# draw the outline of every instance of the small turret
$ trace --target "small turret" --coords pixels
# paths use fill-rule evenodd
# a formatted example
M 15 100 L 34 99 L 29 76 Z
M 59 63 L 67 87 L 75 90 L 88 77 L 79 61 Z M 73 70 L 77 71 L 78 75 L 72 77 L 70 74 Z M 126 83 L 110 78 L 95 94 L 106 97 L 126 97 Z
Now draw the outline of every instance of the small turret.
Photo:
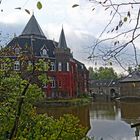
M 58 45 L 55 50 L 55 54 L 58 60 L 63 61 L 65 60 L 68 61 L 71 55 L 70 50 L 67 46 L 67 45 L 64 32 L 63 27 L 62 28 L 59 40 Z
M 58 45 L 55 49 L 55 52 L 56 62 L 58 66 L 58 70 L 61 69 L 63 71 L 67 71 L 68 70 L 67 66 L 68 67 L 71 56 L 70 50 L 67 46 L 67 45 L 64 32 L 63 27 L 62 28 L 59 40 Z
M 63 27 L 62 28 L 59 40 L 58 47 L 58 48 L 67 49 L 67 45 L 64 32 Z

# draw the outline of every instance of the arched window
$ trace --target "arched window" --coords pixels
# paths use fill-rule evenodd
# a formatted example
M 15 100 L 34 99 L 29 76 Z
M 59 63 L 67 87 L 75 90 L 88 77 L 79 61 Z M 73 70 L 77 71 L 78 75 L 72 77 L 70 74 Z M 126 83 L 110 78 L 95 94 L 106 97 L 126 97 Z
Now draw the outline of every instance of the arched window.
M 51 71 L 55 71 L 55 62 L 51 62 L 50 69 Z

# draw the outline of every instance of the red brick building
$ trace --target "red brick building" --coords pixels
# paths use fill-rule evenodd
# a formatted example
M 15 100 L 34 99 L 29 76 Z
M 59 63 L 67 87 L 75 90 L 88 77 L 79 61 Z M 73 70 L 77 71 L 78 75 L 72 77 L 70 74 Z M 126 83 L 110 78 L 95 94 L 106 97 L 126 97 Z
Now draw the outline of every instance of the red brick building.
M 83 63 L 80 62 L 73 58 L 73 56 L 70 49 L 67 45 L 63 28 L 60 35 L 59 42 L 56 42 L 52 40 L 50 40 L 45 36 L 36 19 L 34 15 L 32 15 L 32 16 L 22 32 L 18 37 L 14 37 L 7 46 L 12 53 L 9 55 L 5 55 L 5 57 L 10 57 L 15 60 L 14 68 L 17 72 L 21 70 L 21 65 L 19 60 L 17 59 L 19 54 L 28 46 L 28 50 L 27 54 L 30 53 L 31 49 L 36 59 L 45 59 L 46 62 L 50 64 L 50 66 L 49 71 L 45 71 L 46 75 L 47 75 L 51 78 L 50 82 L 42 87 L 46 94 L 46 96 L 51 98 L 60 97 L 68 98 L 75 97 L 82 93 L 87 93 L 88 89 L 88 71 Z

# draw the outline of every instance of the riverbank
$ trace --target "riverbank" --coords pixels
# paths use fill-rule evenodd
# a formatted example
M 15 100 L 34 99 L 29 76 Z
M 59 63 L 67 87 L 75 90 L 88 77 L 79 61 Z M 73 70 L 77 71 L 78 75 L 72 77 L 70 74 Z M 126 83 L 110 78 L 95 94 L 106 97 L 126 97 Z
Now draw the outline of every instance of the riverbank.
M 35 105 L 40 107 L 43 106 L 51 106 L 55 107 L 60 106 L 58 107 L 63 106 L 77 106 L 90 104 L 92 101 L 92 99 L 90 98 L 76 98 L 72 99 L 45 99 L 36 103 Z

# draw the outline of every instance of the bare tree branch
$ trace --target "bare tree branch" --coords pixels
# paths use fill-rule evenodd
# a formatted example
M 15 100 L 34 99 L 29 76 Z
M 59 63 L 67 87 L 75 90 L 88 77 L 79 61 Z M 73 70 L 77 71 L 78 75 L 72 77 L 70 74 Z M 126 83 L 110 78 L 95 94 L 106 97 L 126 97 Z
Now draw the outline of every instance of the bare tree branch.
M 95 54 L 97 57 L 96 52 L 100 51 L 100 57 L 105 61 L 112 60 L 110 59 L 115 59 L 118 64 L 126 71 L 126 66 L 123 66 L 122 62 L 119 61 L 118 57 L 121 56 L 120 54 L 125 51 L 127 46 L 129 47 L 133 47 L 134 51 L 133 60 L 135 60 L 135 67 L 137 67 L 138 66 L 140 62 L 138 60 L 138 55 L 137 51 L 136 40 L 140 35 L 138 32 L 140 28 L 139 17 L 140 19 L 140 10 L 139 5 L 140 7 L 140 2 L 134 1 L 135 0 L 131 1 L 125 2 L 110 0 L 103 0 L 99 1 L 95 0 L 90 0 L 91 2 L 91 3 L 95 4 L 95 3 L 101 6 L 106 10 L 110 9 L 111 10 L 111 15 L 110 13 L 111 18 L 97 39 L 94 45 L 90 46 L 92 47 L 92 52 L 90 56 L 90 58 L 94 58 Z M 106 37 L 105 39 L 101 39 L 101 37 L 107 33 L 110 32 L 110 34 L 115 32 L 117 34 L 111 37 Z M 102 49 L 99 47 L 105 47 L 103 43 L 108 42 L 106 41 L 110 42 L 111 47 L 107 49 Z M 117 26 L 113 25 L 114 26 L 111 30 L 110 29 L 110 28 L 112 25 L 112 21 L 115 21 L 119 21 L 119 25 L 118 23 Z M 127 26 L 127 27 L 122 30 L 122 32 L 120 28 L 123 26 Z M 129 22 L 130 24 L 132 20 L 133 21 L 133 25 L 132 23 L 130 27 L 129 24 Z M 111 41 L 115 42 L 113 43 L 115 44 L 111 45 Z M 107 32 L 106 32 L 108 28 L 110 31 L 109 31 Z M 124 42 L 120 40 L 125 40 L 125 42 Z M 125 7 L 128 7 L 128 10 L 126 10 L 127 8 Z M 118 34 L 118 29 L 120 29 Z M 112 15 L 112 12 L 113 13 L 115 14 Z M 127 36 L 128 38 L 124 37 Z M 137 15 L 136 13 L 137 11 Z M 102 58 L 101 56 L 102 54 Z

